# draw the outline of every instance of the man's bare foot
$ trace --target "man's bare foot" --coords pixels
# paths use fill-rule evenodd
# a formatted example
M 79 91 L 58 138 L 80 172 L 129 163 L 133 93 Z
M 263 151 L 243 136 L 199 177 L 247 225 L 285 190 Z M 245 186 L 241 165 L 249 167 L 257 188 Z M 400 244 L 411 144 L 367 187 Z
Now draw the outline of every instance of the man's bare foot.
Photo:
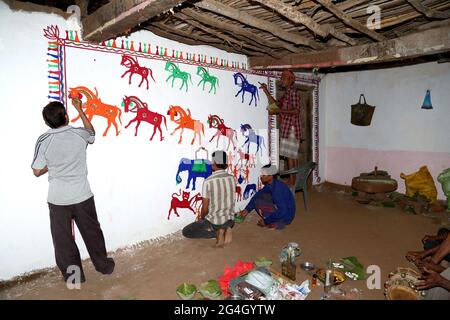
M 216 243 L 215 247 L 216 247 L 220 248 L 224 246 L 224 238 L 225 230 L 223 229 L 219 229 L 216 233 Z
M 232 242 L 232 230 L 231 228 L 227 228 L 225 232 L 224 240 L 224 244 L 228 244 Z

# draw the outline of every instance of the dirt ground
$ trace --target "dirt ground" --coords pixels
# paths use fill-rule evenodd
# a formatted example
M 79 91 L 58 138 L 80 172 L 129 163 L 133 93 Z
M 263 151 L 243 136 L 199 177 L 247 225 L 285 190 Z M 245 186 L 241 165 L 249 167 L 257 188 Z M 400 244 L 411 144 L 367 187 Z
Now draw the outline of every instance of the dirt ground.
M 273 261 L 272 268 L 282 271 L 278 256 L 282 248 L 290 242 L 299 243 L 302 252 L 297 261 L 297 266 L 304 261 L 311 261 L 320 268 L 330 259 L 336 260 L 349 256 L 356 256 L 364 266 L 377 265 L 381 268 L 381 289 L 368 290 L 365 280 L 354 281 L 348 278 L 342 285 L 343 289 L 357 288 L 361 290 L 363 299 L 384 299 L 383 285 L 389 273 L 400 266 L 413 267 L 404 257 L 407 250 L 421 250 L 421 238 L 426 234 L 433 234 L 443 225 L 449 221 L 445 212 L 432 216 L 412 215 L 395 208 L 385 208 L 360 205 L 353 200 L 351 194 L 330 184 L 323 184 L 317 187 L 310 187 L 308 197 L 308 211 L 304 211 L 302 193 L 296 193 L 297 214 L 292 224 L 282 231 L 259 228 L 256 224 L 258 218 L 253 213 L 242 223 L 234 227 L 233 242 L 225 248 L 213 248 L 214 240 L 202 240 L 184 239 L 179 231 L 159 241 L 147 242 L 111 253 L 116 263 L 116 269 L 112 275 L 107 276 L 97 273 L 89 259 L 83 262 L 87 280 L 79 290 L 68 290 L 56 268 L 47 270 L 29 279 L 5 286 L 0 291 L 0 299 L 179 299 L 176 293 L 177 286 L 185 281 L 197 285 L 210 279 L 217 279 L 223 272 L 225 266 L 234 266 L 238 259 L 250 263 L 262 255 Z M 297 267 L 296 284 L 306 279 L 311 279 L 311 275 Z M 308 299 L 320 299 L 323 288 L 318 286 L 309 294 Z

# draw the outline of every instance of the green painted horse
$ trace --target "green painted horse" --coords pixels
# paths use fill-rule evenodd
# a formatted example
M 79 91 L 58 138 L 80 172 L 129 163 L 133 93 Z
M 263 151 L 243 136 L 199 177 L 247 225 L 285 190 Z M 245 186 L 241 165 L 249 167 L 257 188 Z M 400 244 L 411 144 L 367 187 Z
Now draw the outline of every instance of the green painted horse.
M 199 86 L 203 81 L 203 90 L 205 89 L 205 85 L 207 82 L 210 83 L 211 86 L 209 92 L 210 94 L 213 89 L 214 89 L 214 94 L 216 94 L 216 84 L 219 85 L 219 81 L 217 77 L 210 75 L 209 73 L 204 67 L 198 66 L 197 69 L 197 75 L 201 76 L 202 78 L 198 84 L 197 86 Z
M 169 76 L 166 80 L 167 83 L 171 77 L 172 79 L 172 87 L 173 89 L 174 81 L 177 77 L 178 78 L 182 80 L 182 85 L 179 89 L 181 90 L 185 84 L 186 86 L 186 93 L 188 90 L 188 85 L 187 80 L 189 79 L 192 85 L 192 82 L 190 73 L 186 72 L 180 70 L 178 66 L 173 63 L 169 61 L 167 61 L 165 65 L 165 70 L 171 72 Z

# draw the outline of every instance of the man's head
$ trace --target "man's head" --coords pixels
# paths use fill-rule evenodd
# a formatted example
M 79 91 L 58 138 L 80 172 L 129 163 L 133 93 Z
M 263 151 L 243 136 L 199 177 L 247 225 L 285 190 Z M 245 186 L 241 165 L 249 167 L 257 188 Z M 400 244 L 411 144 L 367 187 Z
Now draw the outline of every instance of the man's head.
M 287 88 L 291 86 L 295 81 L 295 76 L 293 72 L 289 69 L 285 70 L 284 70 L 281 75 L 281 79 L 283 87 Z
M 227 155 L 225 151 L 219 150 L 212 153 L 212 168 L 214 171 L 224 169 L 226 169 L 228 165 L 227 164 Z
M 261 169 L 260 175 L 260 179 L 262 184 L 265 185 L 272 183 L 275 175 L 276 175 L 278 171 L 277 167 L 270 164 L 263 166 Z
M 65 107 L 62 103 L 55 101 L 51 102 L 45 106 L 42 112 L 43 117 L 45 122 L 50 128 L 54 129 L 68 124 L 68 118 Z

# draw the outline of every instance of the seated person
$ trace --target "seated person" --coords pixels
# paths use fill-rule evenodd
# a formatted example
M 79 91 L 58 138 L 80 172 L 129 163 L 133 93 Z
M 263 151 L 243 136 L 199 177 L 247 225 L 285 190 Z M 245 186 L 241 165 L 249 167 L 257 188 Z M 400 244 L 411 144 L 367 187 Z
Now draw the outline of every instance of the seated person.
M 287 184 L 276 178 L 277 168 L 271 165 L 267 165 L 263 167 L 262 166 L 260 179 L 264 187 L 254 195 L 244 210 L 240 211 L 240 215 L 244 217 L 248 215 L 254 208 L 261 218 L 258 222 L 258 226 L 266 227 L 265 226 L 276 229 L 281 229 L 290 224 L 294 218 L 296 208 L 294 196 Z
M 446 228 L 440 228 L 437 233 L 437 235 L 425 235 L 422 241 L 424 249 L 424 250 L 428 250 L 433 248 L 437 246 L 442 243 L 450 232 L 450 230 Z M 448 255 L 443 259 L 450 262 L 450 255 Z
M 235 190 L 236 188 L 236 182 L 234 177 L 226 172 L 227 164 L 227 154 L 223 151 L 215 151 L 212 155 L 212 168 L 213 174 L 206 179 L 203 184 L 202 197 L 202 208 L 198 220 L 185 227 L 182 232 L 185 237 L 190 238 L 216 238 L 216 247 L 222 247 L 226 244 L 231 243 L 232 239 L 232 233 L 231 229 L 234 225 L 234 209 L 236 198 Z
M 407 252 L 406 257 L 408 261 L 414 262 L 417 260 L 422 260 L 427 257 L 435 253 L 439 249 L 439 245 L 446 239 L 448 234 L 449 234 L 449 230 L 445 228 L 441 228 L 436 235 L 426 235 L 422 240 L 424 251 L 411 251 Z M 450 253 L 443 258 L 443 259 L 450 262 Z
M 426 251 L 420 255 L 412 254 L 415 252 L 408 252 L 407 257 L 408 261 L 413 261 L 423 274 L 416 285 L 419 290 L 423 290 L 427 289 L 425 297 L 426 300 L 450 300 L 450 267 L 446 268 L 440 265 L 440 264 L 446 255 L 450 254 L 450 235 L 447 235 L 446 239 L 439 245 L 431 249 Z

